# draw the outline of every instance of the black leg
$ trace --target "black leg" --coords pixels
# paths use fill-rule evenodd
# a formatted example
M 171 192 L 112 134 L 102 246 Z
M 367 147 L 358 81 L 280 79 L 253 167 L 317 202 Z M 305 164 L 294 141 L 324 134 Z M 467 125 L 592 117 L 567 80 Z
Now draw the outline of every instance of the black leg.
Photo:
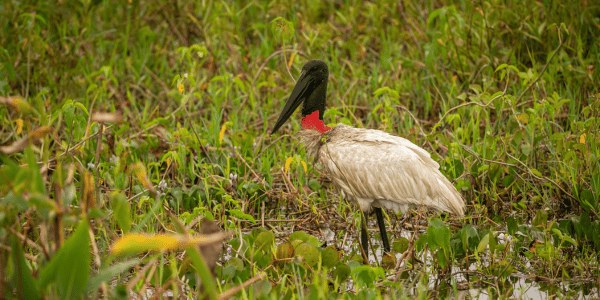
M 365 264 L 368 264 L 368 243 L 367 222 L 367 214 L 363 212 L 362 214 L 361 231 L 361 241 L 362 253 L 363 259 Z
M 386 231 L 385 226 L 382 209 L 378 207 L 375 207 L 374 210 L 376 214 L 377 220 L 383 244 L 384 249 L 384 253 L 389 253 L 391 249 L 390 248 L 389 242 Z

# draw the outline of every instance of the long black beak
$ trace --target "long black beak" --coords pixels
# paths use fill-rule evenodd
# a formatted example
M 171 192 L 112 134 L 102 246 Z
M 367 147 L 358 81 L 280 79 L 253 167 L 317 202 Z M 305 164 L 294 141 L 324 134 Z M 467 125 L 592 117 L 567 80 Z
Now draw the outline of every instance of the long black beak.
M 311 86 L 315 84 L 315 80 L 313 76 L 307 76 L 307 72 L 303 71 L 297 82 L 280 115 L 271 133 L 272 134 L 276 132 L 287 120 L 298 107 L 309 95 L 309 94 L 314 88 L 311 89 Z

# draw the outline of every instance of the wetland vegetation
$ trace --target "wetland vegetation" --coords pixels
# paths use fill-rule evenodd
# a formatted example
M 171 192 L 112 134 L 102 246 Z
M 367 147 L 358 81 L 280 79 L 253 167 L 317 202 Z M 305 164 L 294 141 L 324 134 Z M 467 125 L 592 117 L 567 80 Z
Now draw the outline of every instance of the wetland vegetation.
M 0 298 L 172 298 L 310 299 L 481 298 L 599 298 L 600 204 L 600 6 L 597 1 L 296 1 L 295 5 L 284 1 L 29 1 L 3 0 L 0 8 Z M 361 216 L 356 204 L 345 200 L 308 157 L 295 135 L 301 126 L 295 117 L 275 135 L 269 134 L 303 64 L 312 58 L 328 62 L 330 74 L 325 122 L 383 130 L 406 138 L 430 152 L 467 202 L 466 216 L 460 218 L 423 210 L 403 214 L 386 213 L 394 257 L 372 256 L 370 265 L 362 264 L 358 235 Z M 381 252 L 375 224 L 370 225 L 372 244 Z

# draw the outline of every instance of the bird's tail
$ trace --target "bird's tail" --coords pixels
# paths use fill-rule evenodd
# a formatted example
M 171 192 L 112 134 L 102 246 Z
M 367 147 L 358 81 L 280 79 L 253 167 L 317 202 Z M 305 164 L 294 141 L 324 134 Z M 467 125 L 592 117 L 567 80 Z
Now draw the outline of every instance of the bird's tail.
M 441 186 L 445 187 L 444 192 L 441 196 L 444 208 L 443 210 L 447 211 L 461 217 L 464 216 L 465 204 L 464 200 L 461 195 L 456 189 L 450 181 L 442 175 L 438 178 L 438 182 L 439 182 Z

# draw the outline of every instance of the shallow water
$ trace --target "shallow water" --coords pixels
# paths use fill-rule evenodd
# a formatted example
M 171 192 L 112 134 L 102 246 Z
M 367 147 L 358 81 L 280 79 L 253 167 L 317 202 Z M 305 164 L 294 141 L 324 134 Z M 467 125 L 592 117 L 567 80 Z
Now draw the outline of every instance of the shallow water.
M 505 283 L 501 291 L 494 291 L 497 287 L 473 287 L 480 284 L 481 280 L 470 282 L 463 271 L 477 271 L 477 266 L 474 261 L 467 270 L 454 266 L 452 268 L 452 281 L 460 288 L 456 294 L 451 289 L 446 296 L 461 299 L 497 299 L 499 294 L 503 297 L 507 296 L 514 299 L 545 299 L 554 298 L 585 299 L 599 299 L 600 291 L 598 287 L 591 288 L 585 294 L 580 285 L 574 291 L 568 283 L 561 283 L 553 285 L 548 283 L 541 283 L 528 279 L 528 275 L 518 272 L 514 272 L 510 276 L 513 285 L 507 288 Z M 376 236 L 378 231 L 374 221 L 369 227 L 370 242 L 377 247 L 373 250 L 369 248 L 369 261 L 372 266 L 379 265 L 383 254 L 383 246 L 380 241 Z M 433 270 L 431 252 L 428 251 L 419 257 L 425 264 L 419 269 L 430 269 L 429 274 L 437 273 Z M 343 252 L 348 253 L 355 250 L 354 247 L 358 241 L 356 237 L 346 239 L 344 244 L 338 245 Z M 430 276 L 427 288 L 431 291 L 438 290 L 439 280 L 434 276 Z M 510 241 L 515 238 L 505 233 L 500 233 L 497 238 L 499 243 L 510 245 Z M 406 230 L 402 230 L 399 235 L 410 240 L 412 236 L 413 232 Z M 486 257 L 482 257 L 478 265 L 487 267 L 489 262 Z M 387 278 L 393 277 L 394 270 L 386 270 Z M 397 260 L 402 259 L 403 253 L 396 253 L 395 255 Z M 406 262 L 402 262 L 396 269 L 405 267 Z M 509 296 L 506 294 L 510 288 L 513 293 Z M 351 291 L 353 284 L 348 286 Z M 508 251 L 514 251 L 510 247 Z

